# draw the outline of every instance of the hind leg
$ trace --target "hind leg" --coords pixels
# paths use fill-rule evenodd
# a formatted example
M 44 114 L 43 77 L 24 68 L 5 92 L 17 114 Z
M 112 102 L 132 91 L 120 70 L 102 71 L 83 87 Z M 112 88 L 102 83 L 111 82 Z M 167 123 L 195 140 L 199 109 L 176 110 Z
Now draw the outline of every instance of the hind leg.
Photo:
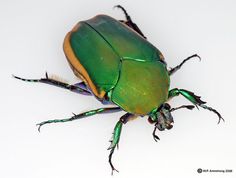
M 144 38 L 146 39 L 146 38 L 142 32 L 136 24 L 132 21 L 130 16 L 129 16 L 127 12 L 122 6 L 118 5 L 115 5 L 117 6 L 113 6 L 118 8 L 120 9 L 124 12 L 126 19 L 126 21 L 122 20 L 119 21 L 125 24 L 134 30 L 138 33 Z
M 59 87 L 70 90 L 71 91 L 81 94 L 86 95 L 92 95 L 90 91 L 88 89 L 81 87 L 85 84 L 82 82 L 78 84 L 72 85 L 62 82 L 61 81 L 49 78 L 47 72 L 45 78 L 37 79 L 26 79 L 18 77 L 13 75 L 14 78 L 24 81 L 29 82 L 36 82 L 48 84 Z

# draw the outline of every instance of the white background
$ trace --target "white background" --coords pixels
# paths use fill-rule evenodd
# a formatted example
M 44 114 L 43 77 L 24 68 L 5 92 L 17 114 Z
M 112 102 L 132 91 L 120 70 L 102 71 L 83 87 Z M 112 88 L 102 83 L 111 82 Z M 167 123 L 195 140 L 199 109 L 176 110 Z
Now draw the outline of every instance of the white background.
M 0 178 L 78 178 L 111 177 L 111 169 L 108 163 L 108 153 L 109 140 L 115 124 L 123 113 L 99 115 L 78 121 L 61 124 L 53 124 L 43 127 L 39 134 L 35 124 L 48 119 L 59 119 L 71 116 L 71 112 L 79 113 L 91 109 L 103 107 L 94 97 L 88 97 L 69 92 L 62 89 L 42 84 L 25 83 L 12 78 L 11 74 L 29 78 L 38 78 L 43 77 L 46 71 L 50 74 L 56 74 L 72 83 L 78 82 L 76 78 L 71 71 L 63 53 L 62 45 L 65 34 L 80 20 L 85 20 L 101 13 L 109 15 L 118 19 L 124 19 L 124 15 L 120 10 L 111 8 L 115 5 L 120 4 L 124 6 L 151 43 L 161 50 L 164 55 L 169 66 L 175 66 L 188 56 L 197 53 L 202 57 L 202 61 L 193 60 L 187 64 L 171 78 L 171 87 L 184 88 L 193 91 L 207 101 L 209 105 L 219 110 L 226 122 L 217 125 L 218 119 L 216 115 L 203 109 L 191 111 L 183 110 L 176 111 L 173 115 L 176 123 L 171 131 L 157 132 L 162 141 L 155 143 L 151 135 L 153 126 L 148 123 L 146 117 L 140 118 L 125 125 L 121 136 L 120 149 L 115 152 L 113 162 L 120 173 L 115 173 L 114 177 L 125 178 L 153 178 L 222 177 L 227 178 L 236 176 L 236 138 L 235 100 L 236 34 L 236 4 L 234 0 L 197 0 L 162 1 L 156 0 L 148 1 L 86 0 L 36 1 L 26 0 L 16 1 L 10 0 L 6 1 L 0 0 L 0 74 L 1 78 L 0 101 L 1 106 L 0 129 Z M 233 169 L 233 173 L 197 173 L 197 168 L 210 169 Z M 171 101 L 172 106 L 178 106 L 182 104 L 190 104 L 186 99 L 179 97 Z

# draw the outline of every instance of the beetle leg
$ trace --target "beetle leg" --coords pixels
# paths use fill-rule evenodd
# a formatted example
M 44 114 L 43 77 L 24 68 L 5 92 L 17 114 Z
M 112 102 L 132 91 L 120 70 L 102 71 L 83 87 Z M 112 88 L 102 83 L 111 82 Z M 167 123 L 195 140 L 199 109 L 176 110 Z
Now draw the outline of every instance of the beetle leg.
M 142 32 L 136 24 L 132 21 L 130 16 L 128 14 L 126 10 L 120 5 L 117 5 L 113 7 L 116 8 L 114 7 L 121 9 L 124 13 L 126 18 L 126 21 L 121 20 L 119 21 L 125 24 L 131 28 L 139 34 L 144 38 L 146 39 L 146 38 Z
M 87 86 L 85 82 L 83 81 L 78 83 L 72 84 L 74 85 L 81 88 L 86 90 L 89 91 L 90 91 Z
M 183 105 L 175 108 L 171 108 L 170 111 L 171 112 L 172 112 L 179 109 L 185 108 L 191 110 L 195 108 L 195 106 L 193 105 Z
M 109 151 L 110 149 L 109 159 L 109 163 L 112 169 L 112 174 L 113 176 L 113 171 L 117 171 L 118 172 L 117 168 L 116 170 L 112 163 L 112 156 L 116 147 L 118 148 L 118 144 L 120 139 L 121 129 L 122 131 L 122 125 L 127 123 L 134 115 L 129 113 L 126 113 L 126 114 L 122 116 L 115 126 L 112 138 L 110 141 L 111 143 L 108 149 Z
M 201 60 L 200 56 L 197 55 L 197 54 L 193 54 L 195 55 L 190 56 L 183 60 L 180 64 L 173 68 L 172 68 L 168 71 L 169 75 L 171 75 L 180 69 L 185 62 L 192 58 L 196 57 L 200 59 Z
M 180 94 L 190 101 L 191 102 L 198 108 L 198 106 L 199 106 L 210 111 L 214 112 L 219 118 L 218 125 L 222 119 L 224 122 L 224 120 L 218 111 L 206 105 L 205 106 L 206 102 L 204 100 L 203 102 L 200 98 L 202 97 L 196 95 L 192 92 L 187 90 L 175 88 L 169 91 L 169 93 L 168 98 L 171 99 L 171 98 L 179 95 Z
M 71 85 L 58 80 L 53 79 L 49 78 L 47 72 L 45 78 L 37 79 L 26 79 L 18 77 L 13 75 L 14 78 L 24 81 L 29 82 L 38 82 L 48 84 L 59 87 L 70 90 L 71 91 L 81 94 L 86 95 L 92 95 L 91 92 L 87 89 L 81 87 L 77 84 L 75 85 Z
M 84 118 L 90 116 L 97 114 L 104 113 L 110 113 L 117 112 L 121 111 L 121 108 L 119 107 L 113 107 L 109 108 L 101 108 L 93 110 L 92 110 L 78 114 L 74 114 L 73 112 L 73 116 L 67 119 L 62 119 L 50 120 L 44 121 L 36 125 L 40 127 L 38 127 L 38 131 L 40 132 L 41 127 L 46 124 L 54 123 L 65 122 L 71 121 Z
M 156 142 L 161 139 L 156 135 L 157 126 L 155 125 L 152 135 L 153 135 L 153 138 Z

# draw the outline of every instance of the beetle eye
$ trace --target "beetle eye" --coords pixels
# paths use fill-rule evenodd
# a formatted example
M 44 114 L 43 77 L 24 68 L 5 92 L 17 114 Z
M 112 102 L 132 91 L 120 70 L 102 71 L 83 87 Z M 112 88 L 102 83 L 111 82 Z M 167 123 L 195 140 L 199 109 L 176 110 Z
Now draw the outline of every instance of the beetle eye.
M 151 124 L 155 123 L 155 122 L 149 115 L 148 120 L 148 122 Z

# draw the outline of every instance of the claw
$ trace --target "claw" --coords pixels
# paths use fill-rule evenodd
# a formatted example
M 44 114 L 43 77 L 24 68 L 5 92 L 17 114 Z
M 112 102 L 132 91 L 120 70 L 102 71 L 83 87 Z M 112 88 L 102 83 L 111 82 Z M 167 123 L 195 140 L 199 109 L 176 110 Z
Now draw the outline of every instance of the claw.
M 116 146 L 112 147 L 109 155 L 109 163 L 112 169 L 111 175 L 113 175 L 113 171 L 119 172 L 113 165 L 111 160 L 112 158 L 113 153 L 115 148 L 115 147 Z
M 116 5 L 112 7 L 114 8 L 112 9 L 119 8 L 119 5 Z
M 114 141 L 110 140 L 111 144 L 107 150 L 110 150 L 109 159 L 109 163 L 112 169 L 111 175 L 113 175 L 113 171 L 119 172 L 117 169 L 116 170 L 112 163 L 112 156 L 114 152 L 115 148 L 117 145 L 112 146 L 112 142 Z
M 119 173 L 119 171 L 117 169 L 113 168 L 112 169 L 111 175 L 113 175 L 114 170 L 115 171 Z
M 115 8 L 119 8 L 123 10 L 124 8 L 120 5 L 116 5 L 112 7 Z
M 116 5 L 112 8 L 118 8 L 122 10 L 126 17 L 128 21 L 130 20 L 131 22 L 131 19 L 124 7 L 123 7 L 120 5 Z
M 38 130 L 40 133 L 41 129 L 41 128 L 43 125 L 49 123 L 47 121 L 43 122 L 36 124 L 37 127 L 38 125 Z
M 218 121 L 218 125 L 222 119 L 224 123 L 225 121 L 223 117 L 220 117 Z
M 44 121 L 35 125 L 38 126 L 38 131 L 40 132 L 41 131 L 41 127 L 46 124 L 48 124 L 58 121 L 56 120 L 47 120 L 49 121 Z
M 201 61 L 201 57 L 197 54 L 195 54 L 189 57 L 193 58 L 191 57 L 195 57 L 199 58 L 200 62 Z
M 154 140 L 157 142 L 157 141 L 161 139 L 156 135 L 153 135 Z
M 206 109 L 215 113 L 215 115 L 216 113 L 219 118 L 218 123 L 219 124 L 222 119 L 225 123 L 225 121 L 218 111 L 210 107 L 203 104 L 199 106 L 203 107 L 202 108 Z
M 42 131 L 40 130 L 42 125 L 40 124 L 36 124 L 37 127 L 38 125 L 38 132 Z

